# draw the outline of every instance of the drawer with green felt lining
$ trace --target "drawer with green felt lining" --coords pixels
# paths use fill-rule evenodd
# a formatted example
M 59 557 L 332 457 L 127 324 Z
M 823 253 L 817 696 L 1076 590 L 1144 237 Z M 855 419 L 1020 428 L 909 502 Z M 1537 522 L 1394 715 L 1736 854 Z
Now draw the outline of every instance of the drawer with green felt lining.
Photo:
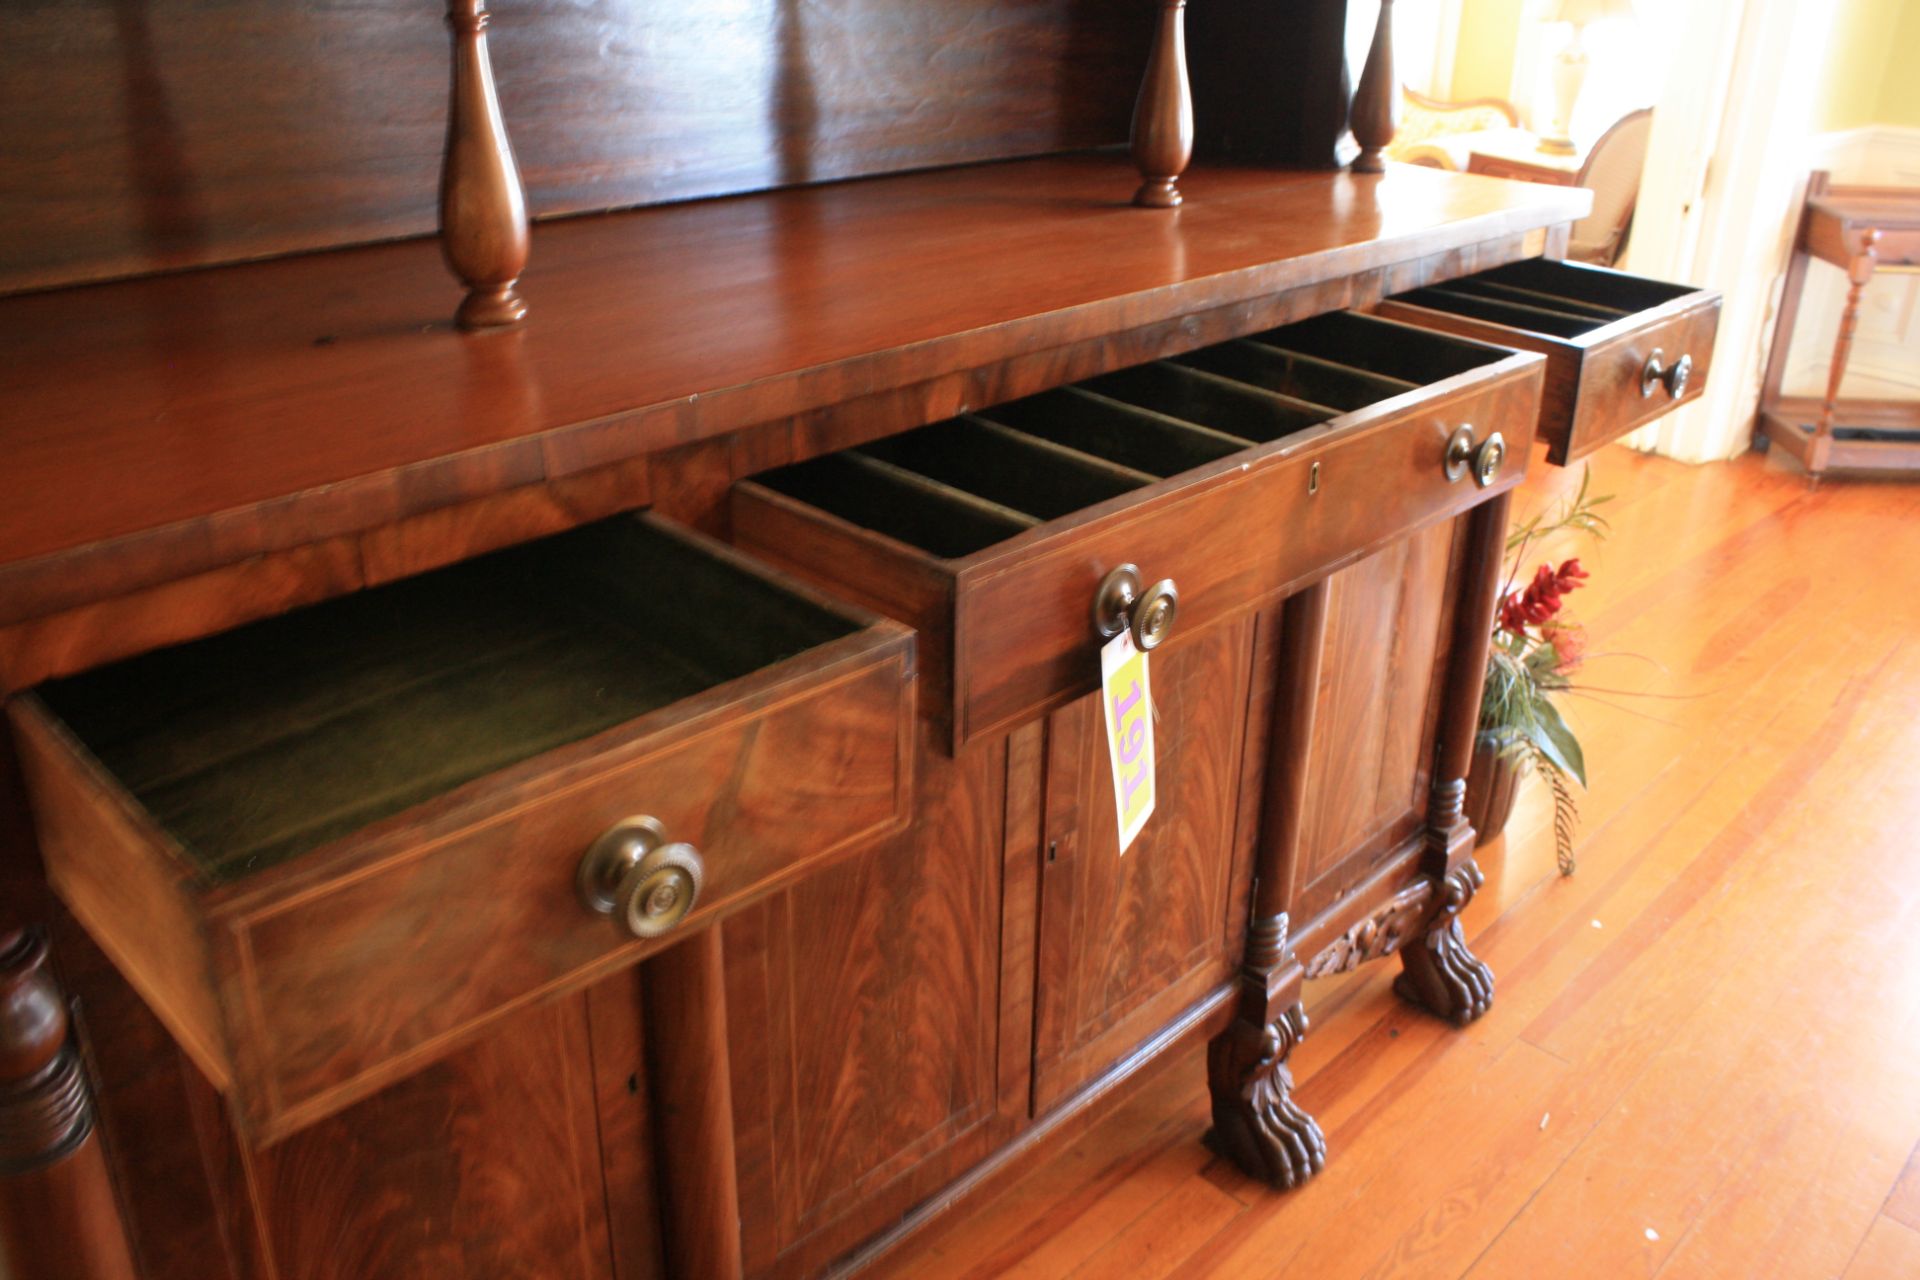
M 699 859 L 687 929 L 903 822 L 909 797 L 914 643 L 906 628 L 829 599 L 726 548 L 652 517 L 628 515 L 50 684 L 15 703 L 13 713 L 51 882 L 215 1081 L 237 1090 L 250 1123 L 270 1136 L 334 1109 L 437 1053 L 511 1005 L 632 962 L 653 946 L 583 903 L 575 872 L 594 841 L 620 820 L 644 814 Z
M 1472 483 L 1465 461 L 1447 462 L 1461 439 L 1488 448 L 1499 431 L 1516 452 L 1530 440 L 1540 397 L 1541 358 L 1371 317 L 1339 312 L 1129 368 L 754 476 L 732 487 L 732 538 L 750 553 L 913 626 L 920 638 L 923 714 L 948 725 L 954 747 L 1005 731 L 1095 688 L 1103 634 L 1114 630 L 1107 588 L 1134 570 L 1140 608 L 1127 605 L 1127 626 L 1151 638 L 1141 619 L 1162 619 L 1172 644 L 1428 522 L 1456 515 L 1518 477 L 1519 464 Z

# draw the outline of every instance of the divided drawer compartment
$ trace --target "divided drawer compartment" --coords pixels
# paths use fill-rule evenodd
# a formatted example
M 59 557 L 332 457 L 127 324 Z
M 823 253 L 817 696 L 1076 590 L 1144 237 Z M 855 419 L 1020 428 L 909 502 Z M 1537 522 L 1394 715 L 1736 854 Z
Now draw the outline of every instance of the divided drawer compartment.
M 1541 358 L 1342 312 L 1047 392 L 739 481 L 733 488 L 733 539 L 745 549 L 831 591 L 913 625 L 920 636 L 923 712 L 949 723 L 954 746 L 1002 732 L 1096 688 L 1103 633 L 1126 623 L 1149 642 L 1199 631 L 1427 522 L 1456 514 L 1520 478 L 1538 409 Z M 1479 486 L 1468 463 L 1495 432 L 1504 433 L 1506 467 L 1489 444 L 1493 467 Z M 1133 565 L 1132 606 L 1118 578 Z M 1170 583 L 1175 601 L 1152 587 Z
M 1598 266 L 1532 258 L 1399 295 L 1379 303 L 1377 314 L 1464 336 L 1546 355 L 1548 363 L 1538 433 L 1549 445 L 1550 462 L 1568 463 L 1651 421 L 1701 393 L 1711 360 L 1721 305 L 1720 294 L 1638 277 Z
M 910 803 L 914 677 L 911 633 L 756 566 L 735 551 L 647 516 L 625 516 L 44 686 L 11 708 L 50 882 L 211 1078 L 232 1092 L 254 1137 L 268 1141 L 341 1107 L 437 1055 L 507 1008 L 617 969 L 832 856 L 904 824 Z M 590 849 L 605 859 L 581 879 Z

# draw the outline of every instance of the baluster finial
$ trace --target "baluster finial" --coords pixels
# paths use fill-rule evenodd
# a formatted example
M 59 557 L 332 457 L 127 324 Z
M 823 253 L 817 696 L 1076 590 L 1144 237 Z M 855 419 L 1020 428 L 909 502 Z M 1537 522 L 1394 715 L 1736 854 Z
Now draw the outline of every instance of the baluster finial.
M 1184 20 L 1185 0 L 1161 0 L 1159 22 L 1132 119 L 1131 155 L 1144 180 L 1133 199 L 1141 207 L 1170 208 L 1183 203 L 1177 182 L 1191 159 L 1194 143 L 1194 120 L 1185 49 Z
M 525 194 L 500 111 L 486 42 L 488 15 L 484 0 L 449 0 L 447 20 L 453 35 L 452 80 L 448 129 L 440 192 L 442 246 L 447 263 L 469 290 L 456 313 L 456 324 L 470 330 L 510 326 L 524 319 L 528 308 L 514 287 L 528 260 L 530 243 Z
M 1369 51 L 1350 109 L 1350 127 L 1362 150 L 1350 166 L 1354 172 L 1375 173 L 1384 171 L 1383 150 L 1393 141 L 1398 125 L 1398 91 L 1393 64 L 1392 37 L 1392 0 L 1381 0 L 1379 15 Z

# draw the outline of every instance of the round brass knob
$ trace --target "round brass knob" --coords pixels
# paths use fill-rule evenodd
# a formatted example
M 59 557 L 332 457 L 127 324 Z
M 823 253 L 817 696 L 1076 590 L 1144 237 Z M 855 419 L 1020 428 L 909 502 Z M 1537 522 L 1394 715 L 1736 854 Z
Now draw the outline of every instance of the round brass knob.
M 1103 638 L 1112 638 L 1128 626 L 1130 612 L 1139 595 L 1142 583 L 1138 566 L 1128 563 L 1114 568 L 1105 575 L 1096 591 L 1093 603 L 1093 621 L 1096 632 Z
M 1690 380 L 1693 364 L 1690 354 L 1684 353 L 1671 365 L 1665 364 L 1663 350 L 1656 348 L 1649 357 L 1643 369 L 1641 380 L 1641 393 L 1644 398 L 1651 397 L 1656 387 L 1665 386 L 1670 399 L 1677 401 L 1684 395 Z
M 1455 430 L 1449 437 L 1443 459 L 1444 474 L 1449 483 L 1456 482 L 1463 478 L 1474 456 L 1474 431 L 1472 425 L 1463 425 Z
M 1473 453 L 1472 470 L 1477 486 L 1484 489 L 1490 486 L 1497 478 L 1502 468 L 1507 453 L 1507 449 L 1502 434 L 1496 430 L 1490 434 Z
M 642 815 L 621 820 L 592 844 L 580 863 L 575 883 L 583 904 L 596 913 L 611 915 L 627 933 L 638 938 L 652 938 L 667 933 L 681 922 L 695 905 L 704 877 L 704 862 L 693 844 L 669 841 L 663 824 L 654 817 Z
M 1153 650 L 1167 638 L 1178 612 L 1178 593 L 1172 579 L 1164 579 L 1147 588 L 1132 608 L 1130 625 L 1135 646 L 1143 652 Z
M 1690 379 L 1693 363 L 1690 354 L 1683 353 L 1680 359 L 1667 368 L 1663 377 L 1670 398 L 1676 401 L 1684 396 Z
M 1176 586 L 1171 579 L 1164 579 L 1142 590 L 1140 569 L 1130 563 L 1120 565 L 1106 574 L 1096 591 L 1093 606 L 1093 621 L 1096 632 L 1105 640 L 1130 629 L 1136 647 L 1143 651 L 1154 649 L 1165 640 L 1177 615 L 1178 597 Z

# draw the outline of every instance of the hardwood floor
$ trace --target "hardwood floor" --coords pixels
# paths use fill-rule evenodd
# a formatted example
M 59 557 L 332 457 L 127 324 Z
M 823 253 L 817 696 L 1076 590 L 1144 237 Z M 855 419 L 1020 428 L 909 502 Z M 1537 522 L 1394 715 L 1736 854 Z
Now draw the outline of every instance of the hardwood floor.
M 1313 1031 L 1294 1056 L 1300 1100 L 1326 1128 L 1330 1168 L 1300 1192 L 1275 1196 L 1211 1155 L 1198 1139 L 1208 1119 L 1202 1053 L 1178 1054 L 1110 1118 L 990 1200 L 979 1201 L 887 1258 L 870 1275 L 932 1280 L 1020 1277 L 1603 1277 L 1920 1277 L 1920 713 L 1920 486 L 1840 481 L 1815 490 L 1756 458 L 1695 469 L 1611 447 L 1594 460 L 1594 490 L 1615 493 L 1610 541 L 1577 549 L 1594 578 L 1568 604 L 1590 628 L 1595 655 L 1582 676 L 1600 692 L 1572 704 L 1594 785 L 1581 802 L 1578 875 L 1557 878 L 1545 790 L 1530 784 L 1506 836 L 1480 851 L 1488 880 L 1464 921 L 1499 983 L 1492 1013 L 1460 1032 L 1393 998 L 1391 961 L 1307 989 Z M 1536 465 L 1519 512 L 1556 500 L 1579 476 Z

